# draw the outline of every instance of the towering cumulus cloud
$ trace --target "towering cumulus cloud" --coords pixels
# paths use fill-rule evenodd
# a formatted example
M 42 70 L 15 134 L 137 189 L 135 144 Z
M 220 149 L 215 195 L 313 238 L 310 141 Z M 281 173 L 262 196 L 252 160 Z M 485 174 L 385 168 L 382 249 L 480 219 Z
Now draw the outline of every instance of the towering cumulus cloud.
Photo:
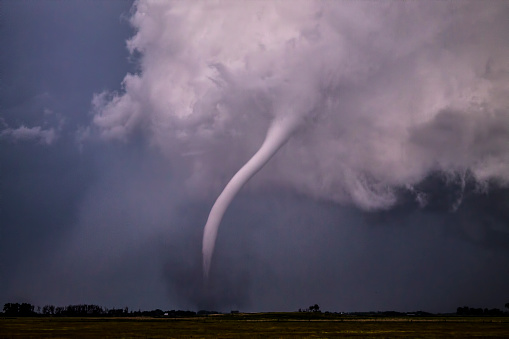
M 105 138 L 125 140 L 141 136 L 163 151 L 174 165 L 175 172 L 194 198 L 212 201 L 226 185 L 208 217 L 204 237 L 205 273 L 209 267 L 219 222 L 229 203 L 242 186 L 265 164 L 271 169 L 260 171 L 245 188 L 278 186 L 311 198 L 356 206 L 367 210 L 388 209 L 398 201 L 397 191 L 408 190 L 422 203 L 424 194 L 413 187 L 432 173 L 471 178 L 480 186 L 507 185 L 509 177 L 509 46 L 507 42 L 509 3 L 501 1 L 402 2 L 398 1 L 251 1 L 177 2 L 140 0 L 135 3 L 131 21 L 137 32 L 128 42 L 128 48 L 140 61 L 139 73 L 125 76 L 122 93 L 101 93 L 94 97 L 94 129 Z M 280 154 L 268 161 L 292 133 L 292 137 Z M 244 167 L 227 182 L 244 162 Z

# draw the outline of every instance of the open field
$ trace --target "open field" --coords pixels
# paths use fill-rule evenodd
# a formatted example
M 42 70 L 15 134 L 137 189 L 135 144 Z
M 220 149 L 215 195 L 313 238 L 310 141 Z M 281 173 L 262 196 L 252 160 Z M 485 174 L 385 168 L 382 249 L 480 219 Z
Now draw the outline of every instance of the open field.
M 46 337 L 71 338 L 87 338 L 91 337 L 112 338 L 210 338 L 219 337 L 224 338 L 253 337 L 265 338 L 270 337 L 366 337 L 402 337 L 422 338 L 455 337 L 459 338 L 472 337 L 509 338 L 509 317 L 501 317 L 359 317 L 342 316 L 322 317 L 311 317 L 307 319 L 295 313 L 261 313 L 257 314 L 220 315 L 202 317 L 170 319 L 166 318 L 83 318 L 61 317 L 0 318 L 0 338 L 42 338 Z

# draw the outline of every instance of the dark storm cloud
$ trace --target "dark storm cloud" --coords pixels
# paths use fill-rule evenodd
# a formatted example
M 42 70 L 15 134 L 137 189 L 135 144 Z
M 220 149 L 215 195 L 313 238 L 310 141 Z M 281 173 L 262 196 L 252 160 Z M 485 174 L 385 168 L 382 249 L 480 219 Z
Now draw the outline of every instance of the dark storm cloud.
M 212 4 L 177 2 L 183 11 L 172 11 L 168 2 L 139 2 L 128 25 L 130 2 L 48 1 L 3 1 L 3 26 L 0 32 L 2 73 L 0 134 L 0 303 L 24 301 L 41 304 L 97 303 L 108 307 L 266 310 L 297 310 L 315 303 L 330 311 L 403 310 L 454 311 L 457 306 L 502 307 L 507 300 L 509 253 L 508 176 L 507 85 L 506 5 L 501 1 L 477 7 L 477 2 L 409 3 L 390 2 L 364 11 L 364 2 L 347 2 L 340 8 L 330 1 L 328 11 L 316 9 L 317 3 L 280 3 L 285 9 L 272 8 L 272 2 L 251 2 L 245 9 L 226 1 Z M 239 194 L 222 221 L 208 285 L 203 284 L 200 236 L 214 198 L 237 169 L 258 149 L 281 98 L 303 106 L 325 96 L 327 102 L 305 119 L 309 122 Z M 331 68 L 329 60 L 346 60 Z M 281 16 L 277 26 L 264 25 Z M 287 81 L 304 85 L 285 88 Z M 250 46 L 248 37 L 262 43 Z M 308 91 L 313 95 L 291 96 Z

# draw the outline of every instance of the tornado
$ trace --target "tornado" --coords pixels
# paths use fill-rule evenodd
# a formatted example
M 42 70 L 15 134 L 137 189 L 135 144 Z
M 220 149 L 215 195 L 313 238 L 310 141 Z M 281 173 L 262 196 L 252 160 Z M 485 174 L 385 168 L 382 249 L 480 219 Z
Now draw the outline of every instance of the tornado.
M 275 119 L 271 124 L 268 130 L 264 141 L 259 149 L 249 160 L 232 178 L 225 187 L 215 202 L 210 212 L 204 228 L 202 249 L 203 257 L 203 272 L 205 280 L 207 282 L 219 226 L 223 216 L 234 197 L 247 182 L 252 177 L 266 164 L 287 141 L 298 126 L 298 119 L 290 116 L 280 119 Z

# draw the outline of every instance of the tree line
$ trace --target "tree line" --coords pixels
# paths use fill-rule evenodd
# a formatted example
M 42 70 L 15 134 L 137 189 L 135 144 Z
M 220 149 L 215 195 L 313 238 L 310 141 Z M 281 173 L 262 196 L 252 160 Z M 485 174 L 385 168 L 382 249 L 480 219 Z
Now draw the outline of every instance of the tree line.
M 57 307 L 53 305 L 46 305 L 43 307 L 36 307 L 29 303 L 5 303 L 3 309 L 3 316 L 12 316 L 16 317 L 37 316 L 86 317 L 88 316 L 95 317 L 101 316 L 124 317 L 136 317 L 140 316 L 157 317 L 165 316 L 172 317 L 186 317 L 199 316 L 217 313 L 219 312 L 202 310 L 198 312 L 178 310 L 165 311 L 158 309 L 147 311 L 135 311 L 131 310 L 127 307 L 121 308 L 105 308 L 98 305 L 90 304 L 86 304 L 70 305 L 62 307 Z
M 159 309 L 148 311 L 135 311 L 131 310 L 127 307 L 121 308 L 105 308 L 98 305 L 90 304 L 69 305 L 64 307 L 51 305 L 46 305 L 43 307 L 37 307 L 29 303 L 5 303 L 3 309 L 3 313 L 0 315 L 17 317 L 38 316 L 85 317 L 89 316 L 94 317 L 104 316 L 119 317 L 137 317 L 141 316 L 154 317 L 184 317 L 203 316 L 211 314 L 219 314 L 219 312 L 213 311 L 201 310 L 197 312 L 191 311 L 176 310 L 166 311 Z M 489 308 L 473 308 L 466 306 L 456 308 L 456 315 L 463 316 L 505 316 L 509 315 L 508 311 L 505 312 L 497 308 L 487 309 Z M 299 312 L 304 312 L 321 313 L 319 305 L 315 304 L 304 309 L 299 309 Z M 387 315 L 409 315 L 408 313 L 391 312 L 381 312 Z M 414 315 L 428 316 L 434 314 L 423 312 L 415 312 L 410 315 Z M 505 303 L 505 308 L 509 309 L 509 303 Z M 232 311 L 232 313 L 238 313 L 238 311 Z
M 505 312 L 505 313 L 501 310 L 497 308 L 487 309 L 489 308 L 471 308 L 467 306 L 463 306 L 465 307 L 458 307 L 457 310 L 456 314 L 459 315 L 465 315 L 486 316 L 498 316 L 507 314 L 509 312 Z M 507 303 L 505 307 L 509 308 L 509 303 Z

